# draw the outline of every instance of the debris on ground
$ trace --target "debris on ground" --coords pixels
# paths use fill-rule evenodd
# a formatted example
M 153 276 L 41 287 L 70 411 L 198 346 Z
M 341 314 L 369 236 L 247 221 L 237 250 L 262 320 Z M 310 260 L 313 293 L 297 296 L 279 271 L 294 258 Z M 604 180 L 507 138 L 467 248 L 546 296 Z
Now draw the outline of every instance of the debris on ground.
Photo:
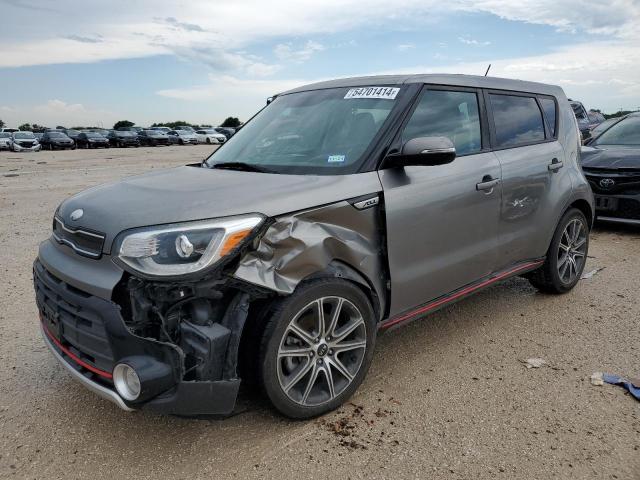
M 591 384 L 595 386 L 600 386 L 604 385 L 603 375 L 602 372 L 595 372 L 595 373 L 591 375 L 590 380 Z
M 626 389 L 635 399 L 640 400 L 640 380 L 630 379 L 626 379 L 622 377 L 615 375 L 604 373 L 603 372 L 602 377 L 603 381 L 609 384 L 616 385 L 620 386 Z
M 535 368 L 540 368 L 546 365 L 547 363 L 544 359 L 540 358 L 529 358 L 523 361 L 528 369 Z
M 585 273 L 584 272 L 580 279 L 589 279 L 601 271 L 604 270 L 605 267 L 600 267 Z
M 381 445 L 385 444 L 400 445 L 399 441 L 392 438 L 384 431 L 396 425 L 391 418 L 398 413 L 390 408 L 378 407 L 375 411 L 365 412 L 365 407 L 348 401 L 341 409 L 336 412 L 338 416 L 331 419 L 321 419 L 319 424 L 336 437 L 338 445 L 353 450 L 361 449 L 366 450 L 371 445 Z M 391 397 L 387 401 L 400 404 Z M 378 401 L 384 401 L 381 397 Z

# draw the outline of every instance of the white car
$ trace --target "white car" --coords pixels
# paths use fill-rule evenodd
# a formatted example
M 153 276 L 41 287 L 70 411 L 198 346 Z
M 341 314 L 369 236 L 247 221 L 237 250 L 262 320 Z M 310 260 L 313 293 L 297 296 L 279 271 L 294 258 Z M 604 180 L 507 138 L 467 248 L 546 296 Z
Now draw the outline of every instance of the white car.
M 186 130 L 172 130 L 166 133 L 168 135 L 178 139 L 177 143 L 181 145 L 194 144 L 198 144 L 199 142 L 198 138 L 194 132 Z
M 212 144 L 220 144 L 224 143 L 227 139 L 224 135 L 219 133 L 214 129 L 203 129 L 201 130 L 197 130 L 195 133 L 199 143 Z
M 14 152 L 33 151 L 37 152 L 41 150 L 42 146 L 41 145 L 33 133 L 29 131 L 20 131 L 12 133 L 12 149 Z
M 11 134 L 12 133 L 6 132 L 0 132 L 0 150 L 11 150 L 12 141 Z

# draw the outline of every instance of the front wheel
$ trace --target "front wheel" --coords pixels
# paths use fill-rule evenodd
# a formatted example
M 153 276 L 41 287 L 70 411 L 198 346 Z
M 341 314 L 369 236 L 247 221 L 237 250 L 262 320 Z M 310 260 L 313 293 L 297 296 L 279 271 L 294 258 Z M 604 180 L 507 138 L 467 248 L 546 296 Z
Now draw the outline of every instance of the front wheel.
M 261 384 L 274 407 L 283 414 L 291 418 L 302 419 L 314 417 L 337 408 L 351 396 L 362 382 L 370 365 L 375 345 L 376 323 L 372 307 L 367 297 L 358 287 L 344 280 L 324 279 L 302 285 L 290 296 L 275 302 L 263 334 L 259 359 Z
M 550 246 L 543 266 L 527 275 L 530 282 L 533 286 L 544 292 L 558 294 L 565 293 L 573 289 L 580 279 L 586 263 L 589 243 L 589 225 L 585 216 L 581 211 L 575 208 L 571 208 L 563 216 L 558 225 Z

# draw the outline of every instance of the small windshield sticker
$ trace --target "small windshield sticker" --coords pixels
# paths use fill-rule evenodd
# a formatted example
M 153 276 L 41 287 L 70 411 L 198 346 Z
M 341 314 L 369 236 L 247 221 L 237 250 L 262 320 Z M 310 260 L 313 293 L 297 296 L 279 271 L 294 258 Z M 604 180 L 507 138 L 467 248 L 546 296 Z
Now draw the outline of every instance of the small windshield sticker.
M 345 155 L 330 155 L 327 160 L 329 164 L 330 163 L 341 163 L 345 161 L 346 157 Z
M 350 89 L 345 96 L 344 99 L 385 99 L 394 100 L 399 92 L 400 88 L 392 87 L 382 87 L 372 86 L 370 87 L 362 87 Z

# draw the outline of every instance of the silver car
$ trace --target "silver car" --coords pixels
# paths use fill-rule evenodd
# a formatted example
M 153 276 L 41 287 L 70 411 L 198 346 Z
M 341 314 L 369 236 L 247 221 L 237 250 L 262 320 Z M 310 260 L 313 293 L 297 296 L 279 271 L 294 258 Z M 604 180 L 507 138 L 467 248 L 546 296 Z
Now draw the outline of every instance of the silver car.
M 11 149 L 15 152 L 23 152 L 28 151 L 35 152 L 40 151 L 42 147 L 33 132 L 27 131 L 20 131 L 11 133 Z
M 426 315 L 511 276 L 524 275 L 542 292 L 565 294 L 575 286 L 585 265 L 594 210 L 592 192 L 578 165 L 580 135 L 572 109 L 560 87 L 512 80 L 453 75 L 419 75 L 353 78 L 308 85 L 278 95 L 226 143 L 201 164 L 150 173 L 85 191 L 66 200 L 54 213 L 52 236 L 41 244 L 34 266 L 34 281 L 44 341 L 64 367 L 85 386 L 126 410 L 147 409 L 168 414 L 228 414 L 233 410 L 241 381 L 258 385 L 277 410 L 291 418 L 310 418 L 341 406 L 360 385 L 371 363 L 377 335 Z

